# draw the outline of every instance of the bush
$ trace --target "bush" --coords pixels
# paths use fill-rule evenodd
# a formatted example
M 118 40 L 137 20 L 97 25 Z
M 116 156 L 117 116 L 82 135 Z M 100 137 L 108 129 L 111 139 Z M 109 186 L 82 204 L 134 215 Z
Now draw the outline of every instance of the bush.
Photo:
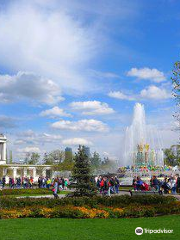
M 45 189 L 41 188 L 37 188 L 39 189 L 4 189 L 1 191 L 0 192 L 0 196 L 18 195 L 29 194 L 27 195 L 32 194 L 47 194 L 51 192 L 51 190 L 44 188 Z
M 120 208 L 128 206 L 131 204 L 142 205 L 159 205 L 175 203 L 177 201 L 176 198 L 169 196 L 168 197 L 155 195 L 149 196 L 133 196 L 133 197 L 126 195 L 121 196 L 107 197 L 95 196 L 91 198 L 87 197 L 78 197 L 68 198 L 68 197 L 60 199 L 38 198 L 40 199 L 34 198 L 25 198 L 19 199 L 7 197 L 1 197 L 0 200 L 0 204 L 1 208 L 23 208 L 29 206 L 34 206 L 38 205 L 52 208 L 58 206 L 64 206 L 68 205 L 75 206 L 88 206 L 92 208 L 96 208 L 97 206 L 112 207 L 116 207 Z

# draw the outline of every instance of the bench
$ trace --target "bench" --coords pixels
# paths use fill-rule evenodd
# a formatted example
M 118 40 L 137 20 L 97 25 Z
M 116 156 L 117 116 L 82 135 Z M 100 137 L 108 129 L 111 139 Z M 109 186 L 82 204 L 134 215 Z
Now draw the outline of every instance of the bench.
M 162 191 L 151 191 L 153 190 L 149 191 L 137 191 L 129 190 L 129 191 L 131 195 L 132 196 L 147 195 L 162 195 L 163 194 Z

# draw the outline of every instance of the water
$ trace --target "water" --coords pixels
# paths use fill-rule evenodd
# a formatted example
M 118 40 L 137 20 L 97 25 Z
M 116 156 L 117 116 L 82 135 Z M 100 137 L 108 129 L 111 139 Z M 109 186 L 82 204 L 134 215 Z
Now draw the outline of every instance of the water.
M 125 144 L 124 159 L 124 163 L 126 166 L 129 165 L 134 165 L 139 166 L 146 165 L 156 165 L 163 166 L 164 164 L 163 156 L 162 143 L 161 137 L 155 127 L 146 124 L 145 110 L 143 105 L 139 103 L 136 103 L 134 107 L 134 111 L 133 118 L 131 126 L 127 127 L 125 135 Z

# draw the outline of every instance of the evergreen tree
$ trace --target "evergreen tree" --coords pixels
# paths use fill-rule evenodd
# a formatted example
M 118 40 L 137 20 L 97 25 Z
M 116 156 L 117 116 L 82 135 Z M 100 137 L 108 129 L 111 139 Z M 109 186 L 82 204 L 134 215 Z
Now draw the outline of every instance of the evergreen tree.
M 93 187 L 92 178 L 90 170 L 90 162 L 87 155 L 86 156 L 84 146 L 79 146 L 78 151 L 78 153 L 76 153 L 74 161 L 73 178 L 77 181 L 76 186 L 76 191 L 74 192 L 74 196 L 91 196 L 95 194 L 95 188 Z

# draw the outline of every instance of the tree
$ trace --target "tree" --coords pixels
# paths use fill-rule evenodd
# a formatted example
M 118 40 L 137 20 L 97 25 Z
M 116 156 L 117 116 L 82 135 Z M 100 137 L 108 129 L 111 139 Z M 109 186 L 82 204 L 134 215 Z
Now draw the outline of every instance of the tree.
M 180 130 L 180 61 L 178 61 L 174 64 L 173 75 L 171 79 L 172 79 L 173 87 L 173 94 L 176 100 L 178 108 L 177 111 L 174 116 L 178 122 L 178 130 Z
M 33 165 L 37 164 L 40 158 L 40 155 L 37 153 L 33 152 L 34 153 L 31 153 L 29 161 L 28 159 L 28 164 L 32 164 Z
M 90 162 L 87 155 L 86 156 L 84 146 L 79 146 L 78 151 L 75 156 L 74 162 L 75 160 L 73 171 L 73 179 L 77 181 L 76 186 L 76 191 L 74 192 L 74 196 L 91 196 L 95 194 L 95 192 L 93 188 L 93 185 L 91 181 L 92 178 L 90 170 Z
M 28 164 L 30 160 L 31 153 L 27 152 L 29 153 L 26 153 L 24 161 L 25 164 Z
M 64 151 L 58 150 L 59 149 L 55 150 L 49 153 L 45 153 L 44 158 L 44 164 L 50 165 L 57 164 L 55 165 L 62 163 L 64 159 Z
M 166 165 L 175 166 L 180 164 L 180 145 L 174 145 L 169 148 L 164 150 L 165 157 L 164 160 Z
M 13 163 L 12 150 L 10 150 L 9 155 L 9 163 L 12 164 Z
M 65 160 L 64 161 L 68 162 L 72 162 L 73 160 L 73 156 L 72 149 L 68 148 L 70 149 L 66 148 L 65 153 Z
M 92 158 L 91 156 L 90 160 L 92 167 L 97 168 L 101 165 L 101 159 L 99 153 L 95 152 L 94 151 Z

